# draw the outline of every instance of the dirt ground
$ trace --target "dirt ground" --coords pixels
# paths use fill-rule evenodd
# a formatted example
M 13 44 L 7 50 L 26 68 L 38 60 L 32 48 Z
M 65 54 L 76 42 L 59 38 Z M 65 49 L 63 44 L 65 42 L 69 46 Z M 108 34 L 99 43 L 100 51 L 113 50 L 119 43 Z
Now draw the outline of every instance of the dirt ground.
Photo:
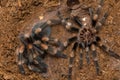
M 25 65 L 26 74 L 22 76 L 19 72 L 16 62 L 16 52 L 15 54 L 16 49 L 20 44 L 20 42 L 18 38 L 19 33 L 25 30 L 26 27 L 31 28 L 33 24 L 39 21 L 39 16 L 45 13 L 46 10 L 54 11 L 57 6 L 58 6 L 59 2 L 56 0 L 0 0 L 0 80 L 67 80 L 68 66 L 68 62 L 69 58 L 67 59 L 54 58 L 49 56 L 46 57 L 45 60 L 49 67 L 48 73 L 44 74 L 34 73 L 36 72 L 29 71 L 27 67 Z M 72 76 L 73 80 L 120 80 L 120 61 L 114 58 L 107 55 L 102 51 L 99 49 L 97 50 L 99 57 L 98 55 L 99 60 L 100 68 L 102 72 L 102 76 L 97 76 L 95 72 L 95 68 L 92 60 L 91 59 L 91 64 L 89 66 L 87 65 L 85 59 L 83 69 L 80 70 L 78 66 L 78 56 L 76 56 L 74 65 L 73 69 L 73 73 Z M 102 39 L 102 42 L 112 50 L 120 55 L 120 1 L 118 0 L 105 0 L 103 8 L 102 13 L 105 13 L 105 11 L 109 11 L 109 16 L 105 24 L 101 30 L 99 35 Z M 53 36 L 63 41 L 67 40 L 67 38 L 71 37 L 72 33 L 66 32 L 62 26 L 52 27 L 52 36 Z M 80 0 L 82 4 L 82 2 L 87 5 L 88 4 L 95 8 L 96 5 L 98 0 Z M 64 52 L 65 54 L 69 56 L 69 54 L 71 51 L 71 47 L 68 47 Z M 64 0 L 62 1 L 65 2 Z

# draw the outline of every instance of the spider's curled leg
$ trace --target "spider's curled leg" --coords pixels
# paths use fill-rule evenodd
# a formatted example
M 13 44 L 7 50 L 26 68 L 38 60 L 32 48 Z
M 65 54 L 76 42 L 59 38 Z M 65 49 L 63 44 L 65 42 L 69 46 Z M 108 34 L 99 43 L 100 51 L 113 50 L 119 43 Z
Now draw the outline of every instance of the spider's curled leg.
M 67 58 L 67 56 L 66 55 L 61 52 L 63 51 L 59 51 L 59 50 L 55 48 L 49 47 L 48 49 L 48 53 L 56 57 L 63 58 Z
M 64 49 L 64 44 L 60 41 L 58 39 L 51 37 L 47 37 L 45 35 L 42 39 L 42 41 L 44 41 L 48 43 L 50 45 L 57 46 L 55 47 L 59 48 L 60 51 L 63 51 Z
M 35 52 L 33 49 L 33 45 L 31 44 L 28 45 L 28 50 L 27 54 L 28 58 L 28 63 L 27 64 L 29 69 L 35 72 L 41 72 L 41 70 L 34 65 L 33 66 L 34 61 L 34 57 L 32 56 L 36 53 Z
M 19 69 L 21 74 L 25 74 L 25 69 L 24 71 L 23 65 L 25 62 L 25 60 L 23 56 L 25 48 L 24 49 L 24 45 L 23 45 L 19 47 L 16 52 L 17 52 L 17 57 L 18 55 L 17 61 Z
M 37 72 L 41 72 L 41 70 L 37 67 L 31 63 L 29 63 L 27 64 L 29 69 L 32 71 Z
M 68 57 L 56 48 L 55 47 L 53 48 L 52 46 L 44 44 L 39 45 L 45 50 L 46 50 L 46 52 L 53 56 L 62 58 L 66 58 Z
M 40 54 L 44 54 L 44 51 L 41 50 L 38 44 L 33 44 L 33 46 L 34 50 L 35 50 Z
M 59 50 L 62 51 L 75 41 L 77 40 L 77 37 L 75 36 L 70 38 L 65 42 L 63 43 L 58 40 L 58 39 L 53 38 L 49 38 L 49 39 L 46 37 L 44 37 L 44 41 L 46 39 L 47 40 L 49 44 L 53 45 L 58 46 Z
M 47 71 L 47 67 L 48 67 L 46 63 L 45 65 L 45 63 L 39 55 L 35 55 L 34 57 L 34 61 L 36 64 L 35 65 L 39 68 L 41 73 L 46 73 Z

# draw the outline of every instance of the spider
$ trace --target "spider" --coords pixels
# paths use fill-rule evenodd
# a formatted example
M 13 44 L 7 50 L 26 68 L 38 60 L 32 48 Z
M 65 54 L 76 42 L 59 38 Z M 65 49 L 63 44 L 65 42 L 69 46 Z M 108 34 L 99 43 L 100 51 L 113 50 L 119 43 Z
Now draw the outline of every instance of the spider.
M 107 19 L 108 15 L 107 11 L 103 16 L 103 17 L 99 19 L 99 14 L 100 16 L 101 9 L 103 5 L 104 0 L 100 0 L 100 1 L 97 8 L 95 12 L 92 11 L 94 10 L 90 7 L 86 7 L 82 5 L 79 4 L 79 0 L 67 0 L 67 3 L 66 1 L 69 11 L 70 9 L 70 18 L 66 19 L 68 18 L 63 18 L 63 17 L 60 12 L 59 10 L 58 12 L 58 16 L 61 20 L 61 21 L 64 26 L 68 31 L 76 33 L 76 36 L 74 36 L 70 38 L 65 42 L 64 43 L 64 49 L 65 49 L 72 44 L 73 44 L 72 50 L 70 54 L 69 64 L 68 75 L 68 80 L 71 80 L 72 78 L 72 69 L 75 56 L 76 51 L 78 50 L 79 51 L 79 55 L 80 59 L 79 62 L 80 70 L 83 66 L 83 54 L 86 53 L 85 56 L 86 54 L 86 59 L 88 65 L 90 62 L 90 58 L 89 56 L 91 51 L 93 59 L 96 70 L 96 74 L 99 75 L 101 72 L 99 67 L 97 55 L 96 48 L 97 47 L 101 49 L 108 54 L 113 57 L 120 60 L 120 56 L 108 48 L 103 44 L 101 43 L 101 39 L 98 35 L 100 30 L 104 24 L 106 19 Z M 74 22 L 80 27 L 77 27 L 71 22 L 67 20 L 70 20 Z
M 42 73 L 46 73 L 47 71 L 47 67 L 48 67 L 43 60 L 43 58 L 46 54 L 47 53 L 53 56 L 60 58 L 66 58 L 68 57 L 64 54 L 63 54 L 61 50 L 63 45 L 59 40 L 54 38 L 50 36 L 51 32 L 51 28 L 50 27 L 56 24 L 58 23 L 56 23 L 52 24 L 49 20 L 48 21 L 37 23 L 34 25 L 32 29 L 31 29 L 27 32 L 23 34 L 20 34 L 19 38 L 22 44 L 22 45 L 18 47 L 16 51 L 17 55 L 17 59 L 18 67 L 20 71 L 21 74 L 25 74 L 25 69 L 24 71 L 23 65 L 26 64 L 28 66 L 29 70 L 36 72 Z

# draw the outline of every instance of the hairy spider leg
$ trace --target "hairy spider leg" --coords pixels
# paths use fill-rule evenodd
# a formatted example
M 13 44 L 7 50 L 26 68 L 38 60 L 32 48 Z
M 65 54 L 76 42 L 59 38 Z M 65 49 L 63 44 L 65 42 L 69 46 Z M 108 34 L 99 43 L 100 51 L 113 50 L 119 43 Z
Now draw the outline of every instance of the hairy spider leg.
M 77 36 L 75 36 L 68 38 L 69 39 L 65 42 L 64 43 L 64 47 L 66 48 L 70 45 L 75 41 L 77 40 Z
M 71 79 L 72 75 L 72 69 L 75 56 L 75 53 L 78 46 L 78 44 L 79 43 L 75 42 L 73 48 L 72 47 L 72 52 L 70 54 L 69 64 L 68 73 L 68 80 L 71 80 L 72 78 Z
M 109 55 L 115 58 L 120 60 L 120 56 L 114 52 L 112 51 L 104 45 L 99 43 L 98 46 L 98 47 L 108 54 Z
M 90 57 L 89 53 L 90 53 L 89 47 L 88 45 L 85 49 L 86 54 L 86 58 L 87 64 L 90 64 L 90 58 L 89 55 Z
M 101 12 L 101 9 L 103 5 L 104 0 L 100 0 L 99 4 L 98 5 L 97 9 L 94 15 L 93 16 L 93 20 L 96 21 L 98 20 L 100 12 Z
M 103 17 L 99 20 L 98 21 L 95 26 L 96 30 L 99 30 L 104 23 L 108 16 L 108 13 L 105 13 Z
M 100 68 L 98 62 L 97 54 L 96 50 L 96 46 L 93 44 L 92 43 L 91 47 L 93 59 L 96 70 L 97 75 L 101 74 L 100 73 Z
M 83 65 L 83 49 L 79 44 L 79 58 L 80 56 L 79 63 L 79 68 L 82 69 Z
M 74 26 L 71 22 L 68 21 L 69 18 L 63 18 L 59 10 L 57 14 L 57 15 L 59 19 L 60 19 L 62 24 L 65 28 L 67 30 L 71 32 L 79 32 L 79 29 L 75 27 Z
M 34 60 L 34 56 L 33 58 L 34 52 L 32 44 L 30 44 L 29 43 L 27 52 L 28 58 L 28 68 L 33 71 L 37 72 L 41 72 L 40 71 L 37 67 L 33 66 L 33 64 L 32 64 Z
M 63 52 L 55 48 L 52 48 L 50 45 L 47 50 L 47 54 L 48 53 L 53 56 L 60 58 L 67 58 L 67 56 L 66 55 L 62 53 Z
M 67 58 L 67 56 L 66 55 L 61 52 L 63 51 L 60 51 L 56 48 L 54 46 L 54 48 L 50 45 L 48 45 L 44 43 L 45 44 L 41 44 L 40 47 L 44 48 L 42 49 L 46 51 L 45 52 L 53 56 L 61 58 Z
M 82 24 L 79 18 L 80 17 L 75 16 L 74 19 L 74 21 L 80 26 L 78 27 L 82 27 Z

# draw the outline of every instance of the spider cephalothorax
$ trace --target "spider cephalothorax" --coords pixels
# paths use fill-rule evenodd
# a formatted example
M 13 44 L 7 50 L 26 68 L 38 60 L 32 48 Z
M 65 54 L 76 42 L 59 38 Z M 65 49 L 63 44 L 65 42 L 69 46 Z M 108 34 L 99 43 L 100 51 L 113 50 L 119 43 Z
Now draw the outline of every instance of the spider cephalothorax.
M 66 58 L 66 55 L 61 52 L 63 44 L 57 39 L 53 38 L 50 36 L 51 32 L 51 30 L 50 26 L 52 26 L 52 23 L 49 19 L 48 21 L 35 24 L 32 29 L 28 30 L 27 33 L 21 34 L 20 34 L 19 38 L 22 44 L 21 46 L 17 48 L 17 61 L 19 69 L 22 74 L 25 74 L 24 67 L 23 69 L 23 64 L 26 64 L 30 70 L 37 72 L 47 72 L 47 66 L 43 60 L 44 55 L 46 55 L 46 53 L 47 53 L 53 56 L 57 57 Z M 57 23 L 53 24 L 54 25 Z
M 77 37 L 77 41 L 80 43 L 83 43 L 86 47 L 88 45 L 89 46 L 94 42 L 96 41 L 96 30 L 93 28 L 88 28 L 87 27 L 80 29 L 80 30 Z

